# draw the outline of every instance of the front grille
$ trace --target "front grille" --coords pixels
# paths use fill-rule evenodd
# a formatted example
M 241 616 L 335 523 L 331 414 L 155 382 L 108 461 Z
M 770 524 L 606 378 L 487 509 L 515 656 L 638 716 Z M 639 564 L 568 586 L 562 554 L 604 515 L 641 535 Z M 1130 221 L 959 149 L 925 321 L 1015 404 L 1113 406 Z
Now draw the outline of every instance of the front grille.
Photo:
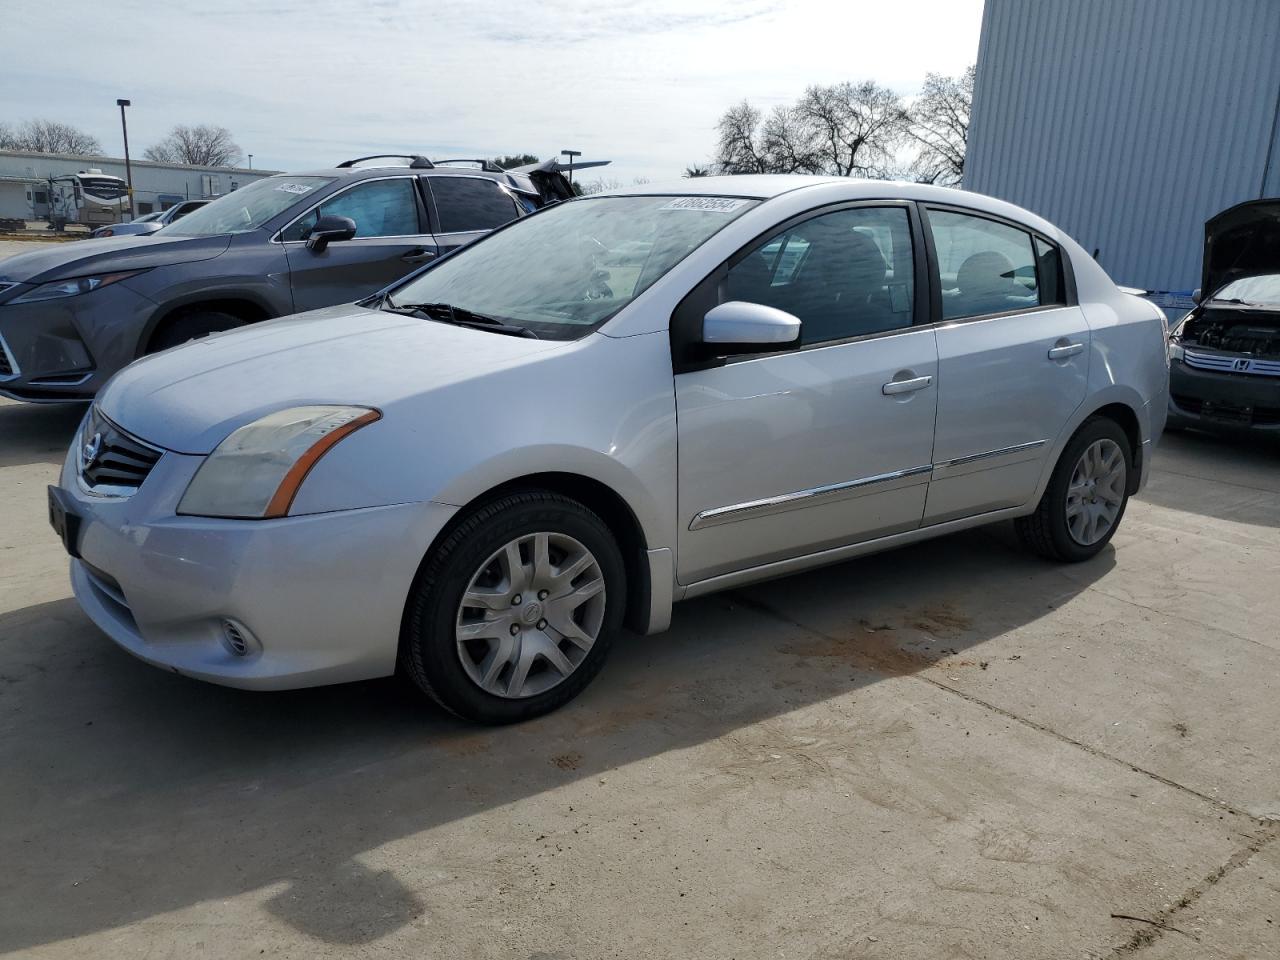
M 1211 354 L 1195 352 L 1189 349 L 1184 349 L 1184 361 L 1191 367 L 1218 372 L 1272 376 L 1280 377 L 1280 361 L 1253 358 L 1245 355 L 1231 355 Z
M 79 438 L 78 461 L 82 478 L 92 491 L 129 493 L 140 486 L 162 455 L 162 451 L 135 438 L 103 416 L 95 405 L 91 410 Z
M 17 364 L 2 335 L 0 337 L 0 380 L 7 380 L 15 378 L 19 372 Z

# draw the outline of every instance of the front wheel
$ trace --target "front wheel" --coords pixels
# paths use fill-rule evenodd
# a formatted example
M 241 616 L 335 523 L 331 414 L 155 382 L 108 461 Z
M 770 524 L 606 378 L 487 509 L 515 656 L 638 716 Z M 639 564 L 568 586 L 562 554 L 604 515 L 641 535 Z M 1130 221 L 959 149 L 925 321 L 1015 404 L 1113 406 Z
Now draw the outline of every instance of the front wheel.
M 1100 417 L 1086 422 L 1066 446 L 1055 468 L 1047 488 L 1035 512 L 1017 520 L 1018 534 L 1027 546 L 1048 559 L 1069 562 L 1085 561 L 1099 553 L 1115 533 L 1127 507 L 1129 480 L 1133 469 L 1131 448 L 1124 430 L 1111 419 Z
M 210 310 L 193 310 L 166 321 L 153 335 L 146 352 L 150 354 L 162 351 L 214 333 L 236 328 L 244 323 L 242 319 L 234 315 L 220 311 Z
M 551 711 L 575 697 L 599 671 L 623 617 L 626 592 L 624 565 L 616 541 L 598 516 L 579 503 L 549 492 L 532 491 L 512 494 L 476 510 L 462 521 L 424 563 L 409 598 L 400 650 L 400 667 L 424 693 L 458 716 L 481 723 L 512 723 Z

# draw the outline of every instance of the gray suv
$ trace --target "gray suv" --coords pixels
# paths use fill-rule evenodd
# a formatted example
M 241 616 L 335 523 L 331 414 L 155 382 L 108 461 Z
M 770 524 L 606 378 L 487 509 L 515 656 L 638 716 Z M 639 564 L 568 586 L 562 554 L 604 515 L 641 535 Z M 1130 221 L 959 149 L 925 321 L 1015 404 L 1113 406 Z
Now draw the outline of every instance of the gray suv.
M 431 161 L 419 156 L 379 156 L 347 161 L 335 169 L 275 176 L 246 185 L 144 238 L 116 237 L 55 245 L 0 261 L 0 395 L 29 402 L 89 399 L 110 376 L 134 359 L 222 329 L 360 299 L 505 223 L 573 194 L 556 161 L 506 171 L 481 161 Z

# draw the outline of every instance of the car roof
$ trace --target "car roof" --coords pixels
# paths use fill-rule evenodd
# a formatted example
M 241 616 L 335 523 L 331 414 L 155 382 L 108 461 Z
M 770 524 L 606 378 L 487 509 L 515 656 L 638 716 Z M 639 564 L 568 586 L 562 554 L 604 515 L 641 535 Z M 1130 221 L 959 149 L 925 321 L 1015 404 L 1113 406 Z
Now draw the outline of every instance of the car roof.
M 740 175 L 688 178 L 662 183 L 649 183 L 607 191 L 591 196 L 629 196 L 662 195 L 718 196 L 766 200 L 804 190 L 821 190 L 823 203 L 864 200 L 911 200 L 962 207 L 1018 221 L 1053 238 L 1061 235 L 1057 228 L 1032 212 L 997 198 L 960 189 L 913 182 L 792 174 Z

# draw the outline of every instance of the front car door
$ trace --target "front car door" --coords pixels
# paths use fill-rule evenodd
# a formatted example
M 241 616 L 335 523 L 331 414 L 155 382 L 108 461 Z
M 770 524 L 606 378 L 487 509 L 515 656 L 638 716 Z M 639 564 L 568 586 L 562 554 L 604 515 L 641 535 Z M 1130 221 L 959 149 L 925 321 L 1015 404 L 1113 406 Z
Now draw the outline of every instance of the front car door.
M 929 206 L 925 212 L 930 238 L 932 281 L 937 292 L 939 376 L 934 478 L 930 486 L 925 523 L 934 523 L 1025 504 L 1033 496 L 1055 440 L 1086 395 L 1090 332 L 1082 311 L 1073 302 L 1066 258 L 1052 241 L 1015 224 L 972 211 Z
M 422 181 L 433 201 L 437 225 L 436 231 L 442 254 L 449 252 L 522 215 L 525 209 L 514 194 L 492 179 L 473 175 L 436 173 L 422 175 Z
M 401 175 L 358 182 L 330 196 L 285 227 L 279 235 L 289 262 L 295 312 L 356 301 L 412 272 L 437 254 L 435 238 L 430 234 L 415 175 Z M 319 252 L 307 249 L 306 240 L 320 215 L 348 216 L 357 225 L 354 239 L 332 242 Z
M 938 357 L 932 329 L 918 325 L 928 320 L 922 237 L 913 204 L 851 204 L 798 218 L 740 252 L 685 299 L 672 322 L 678 428 L 678 580 L 686 585 L 738 570 L 917 528 L 923 515 L 932 454 Z M 796 350 L 699 363 L 689 351 L 707 308 L 731 300 L 763 303 L 801 318 L 801 346 Z

